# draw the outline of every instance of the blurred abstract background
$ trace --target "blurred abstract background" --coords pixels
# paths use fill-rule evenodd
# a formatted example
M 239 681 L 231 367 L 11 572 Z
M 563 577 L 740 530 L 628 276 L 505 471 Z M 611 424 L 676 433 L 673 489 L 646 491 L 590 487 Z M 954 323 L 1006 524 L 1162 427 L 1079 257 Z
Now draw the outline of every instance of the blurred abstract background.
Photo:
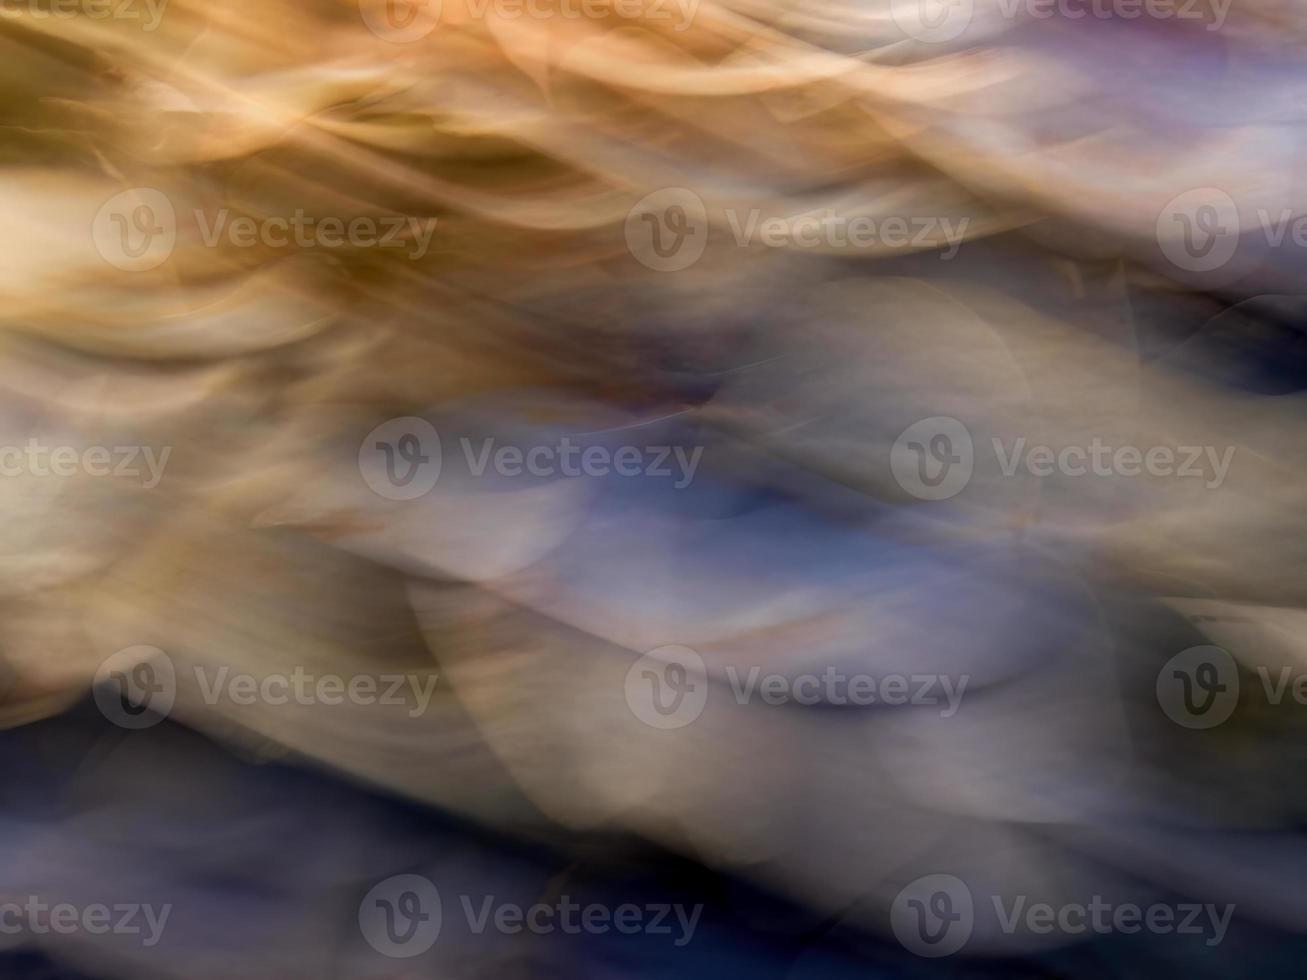
M 6 0 L 0 6 L 3 244 L 0 291 L 0 976 L 20 978 L 437 978 L 1270 977 L 1299 975 L 1307 945 L 1307 672 L 1304 391 L 1307 386 L 1307 18 L 1300 4 L 1272 0 Z

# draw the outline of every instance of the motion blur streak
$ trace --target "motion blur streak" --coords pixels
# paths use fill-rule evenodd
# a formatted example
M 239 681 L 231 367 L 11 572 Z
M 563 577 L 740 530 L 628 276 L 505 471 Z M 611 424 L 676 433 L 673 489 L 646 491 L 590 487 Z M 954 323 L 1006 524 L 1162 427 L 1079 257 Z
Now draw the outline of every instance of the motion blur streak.
M 1298 8 L 1269 0 L 432 0 L 10 0 L 0 10 L 0 723 L 0 973 L 29 978 L 571 977 L 1290 976 L 1307 947 L 1303 705 L 1307 704 L 1307 448 L 1303 442 L 1307 299 L 1307 22 Z

